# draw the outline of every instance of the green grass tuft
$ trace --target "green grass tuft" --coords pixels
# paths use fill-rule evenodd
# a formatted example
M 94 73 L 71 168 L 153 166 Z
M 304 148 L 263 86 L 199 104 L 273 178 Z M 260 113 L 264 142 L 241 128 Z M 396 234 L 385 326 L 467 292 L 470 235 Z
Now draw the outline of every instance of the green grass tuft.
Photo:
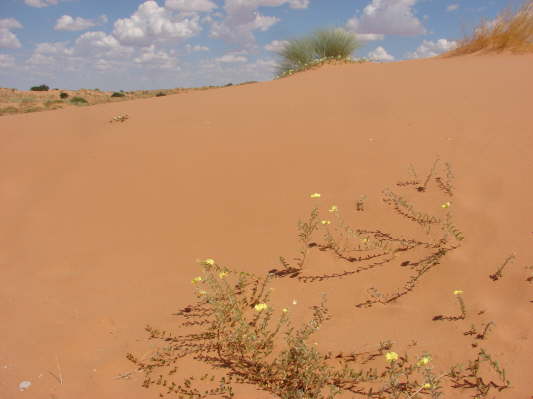
M 277 72 L 278 77 L 286 76 L 291 74 L 330 60 L 350 60 L 351 54 L 360 47 L 360 44 L 352 33 L 346 31 L 340 28 L 325 30 L 319 30 L 307 37 L 291 40 L 279 52 L 281 59 L 278 65 Z

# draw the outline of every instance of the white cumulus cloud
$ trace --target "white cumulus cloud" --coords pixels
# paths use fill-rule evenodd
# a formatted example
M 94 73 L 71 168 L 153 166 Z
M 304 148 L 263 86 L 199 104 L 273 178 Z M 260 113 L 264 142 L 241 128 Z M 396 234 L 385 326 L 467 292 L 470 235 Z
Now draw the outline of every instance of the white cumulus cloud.
M 278 52 L 282 50 L 289 42 L 285 40 L 274 40 L 263 47 L 268 51 L 277 52 Z
M 388 54 L 386 50 L 381 46 L 380 46 L 368 53 L 368 58 L 372 60 L 379 61 L 390 61 L 394 60 L 394 56 Z
M 17 37 L 11 30 L 16 29 L 22 28 L 22 25 L 16 19 L 12 18 L 8 18 L 4 19 L 0 19 L 0 48 L 8 48 L 12 49 L 21 47 L 21 44 Z
M 185 48 L 187 52 L 194 52 L 209 51 L 209 49 L 207 46 L 195 45 L 186 44 Z
M 361 42 L 368 42 L 372 41 L 383 40 L 385 35 L 384 34 L 364 33 L 356 33 L 355 35 L 357 39 Z
M 218 7 L 213 1 L 207 0 L 165 0 L 165 7 L 169 9 L 182 11 L 187 12 L 209 12 Z
M 457 4 L 451 4 L 447 6 L 447 11 L 449 11 L 449 12 L 457 10 L 459 7 L 459 5 Z
M 104 24 L 108 21 L 107 16 L 103 15 L 98 18 L 94 20 L 77 17 L 73 18 L 72 16 L 66 15 L 62 15 L 57 21 L 54 30 L 59 30 L 76 31 L 85 30 L 98 25 Z
M 198 34 L 201 30 L 199 22 L 199 16 L 195 14 L 191 15 L 175 15 L 164 7 L 160 7 L 156 2 L 151 0 L 142 3 L 131 17 L 117 20 L 114 25 L 113 35 L 123 44 L 127 45 L 142 46 L 148 46 L 156 42 L 188 38 Z
M 52 5 L 56 5 L 58 4 L 60 0 L 24 0 L 24 3 L 29 6 L 38 8 L 42 8 L 47 7 Z
M 75 55 L 84 56 L 84 57 L 89 56 L 113 58 L 120 58 L 130 56 L 133 52 L 133 48 L 126 46 L 124 46 L 113 36 L 100 31 L 93 32 L 86 32 L 76 39 L 74 48 L 72 50 Z
M 13 68 L 15 65 L 15 59 L 12 55 L 4 54 L 0 54 L 0 68 Z
M 244 56 L 232 54 L 227 54 L 223 56 L 216 58 L 215 61 L 223 63 L 238 63 L 247 62 L 247 58 Z
M 141 49 L 140 55 L 133 59 L 136 64 L 141 64 L 149 67 L 153 69 L 170 69 L 179 70 L 176 57 L 170 54 L 166 50 L 156 49 L 154 45 L 149 46 Z
M 372 0 L 363 10 L 362 15 L 353 17 L 346 22 L 346 29 L 360 35 L 374 35 L 372 36 L 359 36 L 363 40 L 379 40 L 383 38 L 383 35 L 403 35 L 407 36 L 423 34 L 427 32 L 418 18 L 414 14 L 413 8 L 418 0 Z
M 407 53 L 406 57 L 412 59 L 432 57 L 437 55 L 443 52 L 449 51 L 453 49 L 457 46 L 457 42 L 452 40 L 450 41 L 446 39 L 440 39 L 434 42 L 430 41 L 424 40 L 420 46 L 413 52 Z
M 225 0 L 224 10 L 225 14 L 221 21 L 212 21 L 210 36 L 224 40 L 231 43 L 238 44 L 246 48 L 250 48 L 256 45 L 255 38 L 253 32 L 257 30 L 265 31 L 278 22 L 279 18 L 272 16 L 267 16 L 263 15 L 257 11 L 259 7 L 278 7 L 283 5 L 287 5 L 294 9 L 302 9 L 307 8 L 309 4 L 309 0 Z

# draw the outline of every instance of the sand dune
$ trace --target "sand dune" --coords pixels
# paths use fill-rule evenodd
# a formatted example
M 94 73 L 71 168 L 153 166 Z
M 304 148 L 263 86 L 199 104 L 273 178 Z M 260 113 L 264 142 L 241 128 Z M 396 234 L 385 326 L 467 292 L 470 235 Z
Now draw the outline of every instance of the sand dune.
M 533 393 L 532 365 L 533 285 L 525 280 L 533 274 L 533 238 L 531 185 L 533 136 L 533 55 L 489 55 L 407 61 L 386 64 L 370 63 L 327 66 L 279 80 L 224 89 L 0 118 L 0 398 L 157 398 L 157 390 L 141 388 L 143 377 L 125 357 L 126 353 L 147 354 L 157 343 L 146 340 L 145 324 L 167 328 L 178 327 L 174 312 L 195 301 L 191 279 L 201 271 L 195 259 L 210 257 L 233 268 L 262 275 L 279 265 L 278 256 L 295 257 L 298 251 L 296 222 L 307 217 L 315 205 L 326 218 L 329 206 L 337 205 L 343 217 L 354 227 L 382 229 L 402 237 L 425 237 L 425 233 L 382 201 L 382 190 L 389 187 L 431 214 L 444 215 L 443 202 L 450 201 L 455 222 L 466 239 L 420 279 L 413 291 L 390 304 L 356 309 L 355 304 L 367 300 L 372 287 L 383 293 L 402 285 L 410 274 L 399 264 L 413 255 L 397 259 L 378 269 L 334 279 L 304 283 L 296 279 L 275 279 L 273 301 L 279 308 L 288 305 L 296 324 L 309 318 L 310 306 L 319 304 L 321 292 L 326 292 L 332 317 L 312 339 L 320 351 L 363 351 L 391 339 L 397 353 L 430 351 L 438 374 L 453 364 L 475 358 L 474 338 L 463 333 L 490 321 L 496 323 L 488 339 L 478 343 L 504 366 L 512 386 L 496 395 L 500 398 L 529 398 Z M 409 179 L 409 164 L 424 179 L 436 158 L 451 165 L 455 178 L 452 198 L 445 196 L 432 178 L 425 193 L 395 184 Z M 356 268 L 327 251 L 312 250 L 304 270 L 306 275 L 334 273 Z M 462 290 L 467 313 L 463 321 L 431 321 L 435 315 L 458 313 L 454 290 Z M 235 398 L 269 398 L 269 394 L 241 385 Z M 488 277 L 512 254 L 516 255 L 496 282 Z M 470 397 L 471 392 L 446 389 L 446 398 Z M 365 211 L 357 212 L 355 202 L 366 194 Z M 19 392 L 18 384 L 25 379 L 33 383 L 24 393 Z M 122 112 L 130 117 L 123 123 L 109 121 Z M 319 199 L 308 198 L 314 191 L 323 194 Z

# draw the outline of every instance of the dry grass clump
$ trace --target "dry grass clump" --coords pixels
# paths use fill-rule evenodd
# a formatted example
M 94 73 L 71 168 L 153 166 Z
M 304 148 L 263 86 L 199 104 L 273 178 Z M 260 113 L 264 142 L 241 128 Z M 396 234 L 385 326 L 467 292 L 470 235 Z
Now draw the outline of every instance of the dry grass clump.
M 380 342 L 374 350 L 363 352 L 320 353 L 317 346 L 308 343 L 312 334 L 331 319 L 324 293 L 320 306 L 313 306 L 313 318 L 299 328 L 292 326 L 288 308 L 277 309 L 270 304 L 271 291 L 268 286 L 272 279 L 289 277 L 303 283 L 319 283 L 324 280 L 347 277 L 389 264 L 402 266 L 412 276 L 387 295 L 375 291 L 367 301 L 354 305 L 354 310 L 379 304 L 386 306 L 416 289 L 427 271 L 436 268 L 448 252 L 459 248 L 465 238 L 452 221 L 450 200 L 436 207 L 445 218 L 420 212 L 403 196 L 386 189 L 383 200 L 396 216 L 420 225 L 428 239 L 397 237 L 384 231 L 356 229 L 346 225 L 340 216 L 340 209 L 334 205 L 328 209 L 328 214 L 334 217 L 334 222 L 320 217 L 318 208 L 314 208 L 307 222 L 298 222 L 301 249 L 293 264 L 280 257 L 283 268 L 270 270 L 264 277 L 236 271 L 209 258 L 199 262 L 203 268 L 202 274 L 192 279 L 198 300 L 196 304 L 187 306 L 175 315 L 184 318 L 180 327 L 188 333 L 180 335 L 146 326 L 150 339 L 160 340 L 161 346 L 147 357 L 126 356 L 145 374 L 144 387 L 159 386 L 162 392 L 179 398 L 234 397 L 233 384 L 251 384 L 282 399 L 331 399 L 343 393 L 376 399 L 441 398 L 446 388 L 459 390 L 470 397 L 483 398 L 508 388 L 510 384 L 504 369 L 477 341 L 485 341 L 493 321 L 478 329 L 474 325 L 463 335 L 473 335 L 473 360 L 449 367 L 435 364 L 429 352 L 397 354 L 391 341 Z M 438 158 L 425 176 L 419 178 L 413 168 L 411 178 L 396 183 L 397 187 L 419 196 L 431 191 L 451 200 L 455 194 L 452 182 L 454 176 L 448 163 L 440 171 Z M 351 270 L 323 275 L 304 275 L 306 260 L 313 250 L 331 251 L 334 256 L 352 265 Z M 180 373 L 179 362 L 187 356 L 210 367 L 212 374 L 207 373 L 197 380 L 192 376 L 177 384 L 175 380 Z M 433 320 L 461 323 L 467 317 L 472 321 L 462 296 L 463 290 L 454 290 L 461 313 L 455 316 L 436 315 Z M 312 237 L 322 229 L 324 241 L 316 243 Z M 426 250 L 416 260 L 411 253 L 415 248 Z M 398 259 L 405 253 L 411 254 L 408 262 Z M 310 194 L 313 202 L 321 198 L 321 193 Z M 357 211 L 365 211 L 360 199 L 357 203 Z
M 518 12 L 514 14 L 510 8 L 501 13 L 494 21 L 483 21 L 481 25 L 475 29 L 472 37 L 466 37 L 459 41 L 455 49 L 443 54 L 444 57 L 463 55 L 479 52 L 495 52 L 510 51 L 516 53 L 533 52 L 533 0 L 527 0 Z

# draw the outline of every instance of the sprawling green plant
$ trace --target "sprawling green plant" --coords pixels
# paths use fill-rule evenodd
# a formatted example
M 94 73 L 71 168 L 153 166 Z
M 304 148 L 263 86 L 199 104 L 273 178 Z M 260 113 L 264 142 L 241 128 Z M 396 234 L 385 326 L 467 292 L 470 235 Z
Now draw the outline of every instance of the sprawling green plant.
M 341 216 L 339 207 L 332 205 L 327 211 L 335 220 L 321 219 L 318 207 L 313 209 L 308 220 L 298 222 L 298 237 L 302 245 L 299 255 L 292 263 L 280 256 L 283 269 L 272 269 L 263 277 L 235 270 L 219 264 L 212 258 L 197 261 L 202 267 L 201 275 L 194 277 L 191 283 L 197 287 L 197 303 L 184 308 L 175 314 L 181 317 L 182 334 L 146 327 L 150 339 L 160 340 L 161 345 L 151 353 L 138 357 L 130 353 L 126 356 L 145 376 L 143 387 L 159 386 L 162 396 L 166 393 L 178 399 L 234 398 L 233 384 L 250 384 L 281 399 L 333 399 L 340 394 L 354 394 L 371 399 L 441 399 L 447 386 L 480 399 L 511 387 L 506 372 L 499 362 L 480 345 L 495 323 L 491 321 L 480 327 L 473 325 L 463 336 L 473 336 L 472 348 L 477 348 L 473 360 L 444 369 L 426 352 L 415 354 L 394 352 L 392 341 L 382 341 L 371 350 L 363 352 L 320 353 L 318 343 L 309 342 L 312 335 L 331 318 L 324 295 L 319 306 L 313 306 L 313 317 L 299 328 L 292 325 L 289 308 L 276 309 L 269 300 L 274 289 L 267 286 L 273 279 L 289 277 L 305 283 L 344 278 L 392 263 L 411 270 L 410 276 L 387 294 L 372 289 L 368 300 L 354 305 L 354 309 L 388 305 L 414 290 L 428 271 L 435 268 L 447 253 L 460 247 L 465 238 L 452 222 L 453 174 L 448 162 L 443 172 L 437 158 L 424 179 L 412 167 L 410 179 L 395 183 L 407 193 L 401 196 L 389 190 L 384 191 L 383 201 L 390 206 L 396 215 L 423 228 L 427 238 L 416 239 L 376 230 L 356 229 L 346 224 Z M 305 263 L 311 251 L 332 251 L 337 257 L 351 265 L 342 271 L 319 275 L 307 274 Z M 430 191 L 440 194 L 451 200 L 439 205 L 434 203 L 435 215 L 421 213 L 408 201 L 407 196 L 419 196 Z M 210 366 L 212 371 L 203 375 L 196 381 L 194 375 L 177 382 L 190 371 L 181 369 L 180 361 L 187 357 Z M 432 320 L 457 323 L 471 317 L 462 296 L 464 290 L 454 289 L 453 293 L 462 312 L 458 315 L 437 315 Z M 319 202 L 321 193 L 313 193 L 308 197 Z M 360 199 L 356 205 L 358 211 L 365 211 Z M 322 230 L 324 241 L 315 236 Z M 446 212 L 446 219 L 435 216 Z M 419 255 L 411 254 L 414 249 L 421 251 Z M 402 256 L 410 259 L 402 262 Z
M 311 64 L 330 59 L 349 59 L 351 55 L 360 45 L 354 35 L 340 28 L 328 29 L 318 30 L 309 36 L 303 38 L 291 40 L 281 49 L 279 53 L 281 60 L 278 66 L 277 75 L 285 75 L 292 71 L 302 70 Z

